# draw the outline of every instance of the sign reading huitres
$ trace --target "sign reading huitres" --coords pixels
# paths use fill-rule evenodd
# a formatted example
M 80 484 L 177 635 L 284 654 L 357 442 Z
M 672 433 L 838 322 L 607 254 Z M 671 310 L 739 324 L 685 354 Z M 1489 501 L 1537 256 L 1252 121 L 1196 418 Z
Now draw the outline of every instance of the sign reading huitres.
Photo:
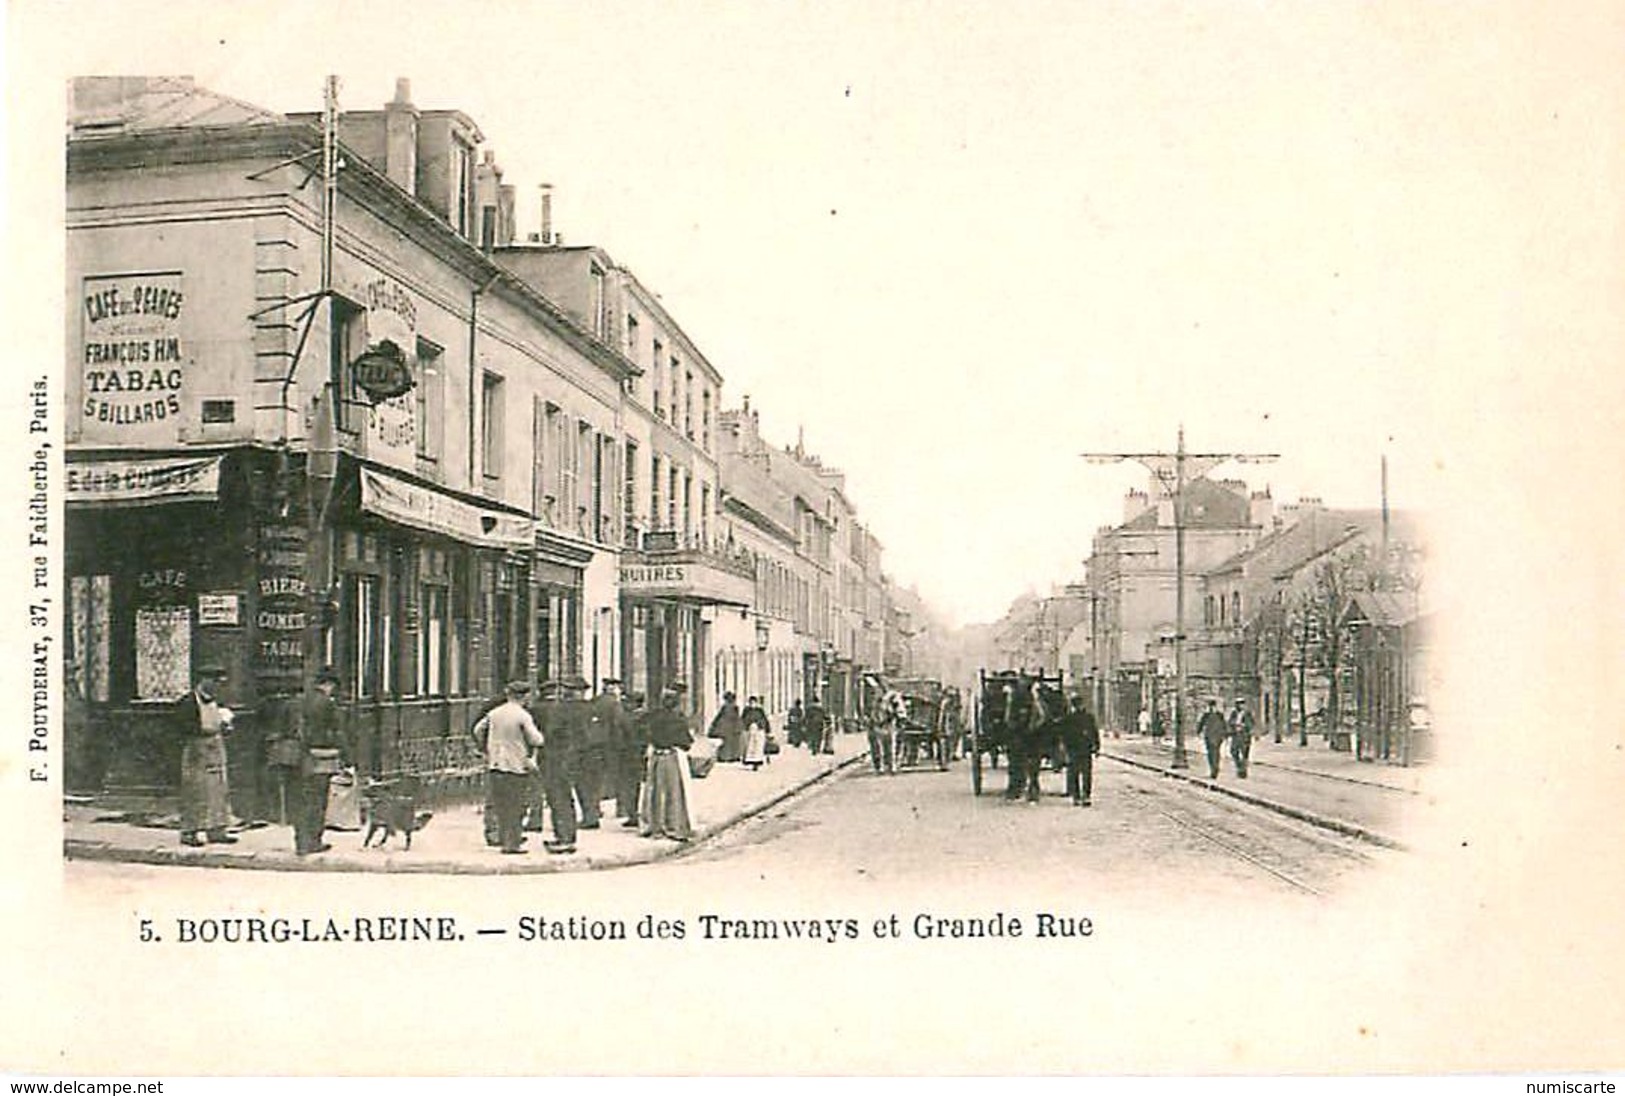
M 84 279 L 82 301 L 82 371 L 81 429 L 84 438 L 119 442 L 172 440 L 182 410 L 190 366 L 181 323 L 186 302 L 180 272 L 89 276 Z

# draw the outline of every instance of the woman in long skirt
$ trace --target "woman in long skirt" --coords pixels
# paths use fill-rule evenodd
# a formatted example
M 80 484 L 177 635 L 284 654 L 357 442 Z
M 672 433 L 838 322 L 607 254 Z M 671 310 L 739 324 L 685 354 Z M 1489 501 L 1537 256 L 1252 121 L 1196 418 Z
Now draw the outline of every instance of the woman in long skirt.
M 743 752 L 741 760 L 744 765 L 754 771 L 767 761 L 766 748 L 766 739 L 769 723 L 765 712 L 761 706 L 760 698 L 752 696 L 748 698 L 747 705 L 741 715 L 743 727 Z
M 648 727 L 650 745 L 641 813 L 641 834 L 685 841 L 692 839 L 693 829 L 690 814 L 690 790 L 687 749 L 693 740 L 683 715 L 677 711 L 677 694 L 668 692 L 663 698 L 662 707 L 650 715 Z

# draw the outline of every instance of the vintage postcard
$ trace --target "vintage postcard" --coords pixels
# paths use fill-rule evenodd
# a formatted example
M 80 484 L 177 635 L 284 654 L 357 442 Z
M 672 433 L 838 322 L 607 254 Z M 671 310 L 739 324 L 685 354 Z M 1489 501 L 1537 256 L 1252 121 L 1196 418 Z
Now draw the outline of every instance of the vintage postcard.
M 1621 854 L 1619 439 L 1625 88 L 1620 5 L 1410 4 L 99 4 L 82 0 L 7 11 L 8 321 L 18 349 L 6 387 L 6 745 L 0 750 L 9 982 L 0 1068 L 17 1079 L 302 1076 L 1503 1074 L 1584 1081 L 1625 1069 Z

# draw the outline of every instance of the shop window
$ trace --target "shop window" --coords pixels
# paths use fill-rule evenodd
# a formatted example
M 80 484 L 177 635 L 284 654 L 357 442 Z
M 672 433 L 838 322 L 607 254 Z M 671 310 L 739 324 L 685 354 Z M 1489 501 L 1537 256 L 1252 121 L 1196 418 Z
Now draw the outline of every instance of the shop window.
M 470 631 L 470 605 L 469 578 L 466 554 L 461 551 L 451 552 L 449 594 L 451 605 L 450 632 L 448 642 L 448 694 L 458 696 L 465 695 L 469 689 Z
M 447 586 L 441 583 L 423 586 L 418 637 L 417 680 L 417 693 L 422 696 L 435 697 L 445 695 L 449 601 Z
M 191 616 L 188 607 L 165 606 L 137 609 L 135 616 L 135 700 L 171 699 L 182 696 L 190 687 L 191 655 Z
M 352 640 L 352 648 L 350 660 L 352 695 L 360 699 L 375 698 L 379 692 L 380 644 L 378 622 L 379 601 L 378 596 L 378 577 L 371 575 L 350 575 L 348 581 L 349 622 Z
M 442 363 L 443 353 L 442 348 L 426 340 L 419 339 L 417 345 L 417 360 L 415 368 L 416 415 L 416 451 L 418 456 L 432 460 L 440 459 L 443 451 L 444 427 L 444 391 L 445 381 Z
M 80 663 L 80 683 L 83 697 L 90 702 L 107 703 L 111 697 L 112 575 L 72 576 L 69 586 L 69 634 L 70 656 Z

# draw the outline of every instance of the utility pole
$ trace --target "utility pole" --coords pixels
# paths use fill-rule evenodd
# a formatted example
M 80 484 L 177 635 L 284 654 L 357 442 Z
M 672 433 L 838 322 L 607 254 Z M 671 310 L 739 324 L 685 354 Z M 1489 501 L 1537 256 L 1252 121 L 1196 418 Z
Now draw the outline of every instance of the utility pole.
M 1185 552 L 1185 489 L 1190 480 L 1201 478 L 1214 467 L 1227 462 L 1259 463 L 1278 459 L 1278 453 L 1191 453 L 1186 451 L 1183 424 L 1178 429 L 1177 446 L 1175 452 L 1089 452 L 1082 455 L 1092 463 L 1117 463 L 1130 459 L 1149 469 L 1173 504 L 1175 535 L 1176 595 L 1175 656 L 1177 688 L 1175 700 L 1175 744 L 1171 768 L 1182 769 L 1189 767 L 1184 735 L 1186 690 L 1186 671 L 1184 654 Z

